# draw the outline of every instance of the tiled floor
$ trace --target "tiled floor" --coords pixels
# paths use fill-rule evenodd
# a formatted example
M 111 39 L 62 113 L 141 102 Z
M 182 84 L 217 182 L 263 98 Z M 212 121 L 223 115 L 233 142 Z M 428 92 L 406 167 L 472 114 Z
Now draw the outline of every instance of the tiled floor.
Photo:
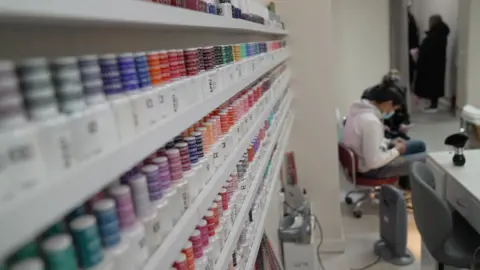
M 347 244 L 346 252 L 343 254 L 322 255 L 324 263 L 325 270 L 339 270 L 360 269 L 369 264 L 375 261 L 376 257 L 373 253 L 373 246 L 375 241 L 379 239 L 379 219 L 375 207 L 368 211 L 364 212 L 364 216 L 360 219 L 353 218 L 347 206 L 343 205 L 343 223 Z M 441 151 L 446 149 L 443 144 L 444 138 L 450 134 L 458 131 L 459 125 L 459 121 L 446 113 L 440 113 L 436 114 L 419 114 L 412 117 L 414 125 L 409 133 L 412 138 L 421 139 L 427 143 L 428 151 Z M 404 267 L 397 267 L 384 262 L 380 262 L 367 269 L 372 270 L 393 270 L 397 269 L 414 270 L 419 270 L 428 269 L 421 267 L 426 267 L 432 262 L 423 262 L 423 266 L 420 265 L 421 250 L 421 239 L 412 216 L 410 212 L 408 226 L 408 247 L 414 255 L 416 260 L 412 265 Z M 349 183 L 343 179 L 341 186 L 343 193 L 349 190 Z M 344 193 L 339 196 L 343 204 Z

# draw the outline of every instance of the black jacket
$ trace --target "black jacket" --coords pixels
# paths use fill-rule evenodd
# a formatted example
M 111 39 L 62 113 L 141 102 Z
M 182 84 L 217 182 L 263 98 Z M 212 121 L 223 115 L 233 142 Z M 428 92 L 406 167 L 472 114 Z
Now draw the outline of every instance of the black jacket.
M 408 34 L 409 38 L 408 42 L 408 46 L 409 52 L 408 50 L 409 60 L 409 77 L 410 85 L 411 85 L 414 79 L 416 67 L 416 64 L 410 52 L 411 49 L 418 48 L 419 46 L 419 34 L 417 24 L 415 19 L 411 12 L 408 12 Z
M 417 24 L 415 19 L 411 12 L 408 12 L 408 28 L 409 42 L 408 44 L 410 49 L 418 48 L 419 44 L 419 34 Z
M 446 51 L 450 29 L 445 23 L 441 22 L 431 29 L 427 34 L 420 47 L 419 54 L 419 58 L 417 64 L 417 75 L 415 83 L 415 94 L 422 98 L 438 98 L 444 96 L 445 88 Z

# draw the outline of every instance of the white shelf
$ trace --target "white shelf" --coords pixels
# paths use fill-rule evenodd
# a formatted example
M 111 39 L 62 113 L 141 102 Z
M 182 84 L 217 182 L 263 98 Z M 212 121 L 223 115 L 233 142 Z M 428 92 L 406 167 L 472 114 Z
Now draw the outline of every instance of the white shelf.
M 6 256 L 25 242 L 32 239 L 49 225 L 59 219 L 74 207 L 79 205 L 111 182 L 116 178 L 170 140 L 240 91 L 244 89 L 267 72 L 288 58 L 288 52 L 284 51 L 281 57 L 276 57 L 271 65 L 264 66 L 254 73 L 239 80 L 232 86 L 217 93 L 188 109 L 177 114 L 140 134 L 133 140 L 125 143 L 113 151 L 102 154 L 72 169 L 66 173 L 54 179 L 47 179 L 50 183 L 29 193 L 22 194 L 22 199 L 5 205 L 0 205 L 0 222 L 2 230 L 0 232 L 0 257 Z
M 201 192 L 190 207 L 187 210 L 156 252 L 150 258 L 143 270 L 155 270 L 166 265 L 170 266 L 175 260 L 193 231 L 203 217 L 221 188 L 225 183 L 229 176 L 255 136 L 263 126 L 277 100 L 277 99 L 271 101 L 249 131 L 237 145 L 228 158 L 218 170 L 207 185 Z M 285 89 L 289 81 L 285 79 L 285 84 L 279 89 Z
M 264 232 L 264 227 L 266 218 L 271 201 L 275 191 L 273 187 L 275 184 L 276 179 L 278 179 L 278 174 L 280 173 L 283 162 L 284 156 L 288 143 L 294 120 L 294 116 L 292 114 L 288 122 L 285 126 L 284 133 L 278 152 L 280 156 L 277 164 L 273 171 L 273 176 L 270 182 L 271 187 L 270 188 L 267 196 L 265 205 L 258 224 L 256 229 L 256 233 L 254 239 L 247 262 L 245 269 L 254 269 L 254 266 L 257 255 Z
M 209 14 L 147 1 L 133 0 L 1 0 L 0 5 L 0 20 L 8 22 L 65 25 L 84 26 L 82 25 L 117 26 L 121 27 L 130 26 L 159 27 L 172 27 L 196 29 L 202 28 L 220 30 L 228 32 L 251 32 L 282 35 L 287 35 L 286 31 L 247 21 Z
M 264 174 L 264 172 L 269 161 L 275 145 L 280 136 L 284 132 L 283 128 L 284 122 L 277 125 L 277 129 L 264 155 L 264 157 L 260 164 L 254 179 L 250 187 L 247 195 L 244 201 L 226 242 L 218 259 L 214 269 L 217 270 L 222 270 L 227 269 L 228 264 L 231 260 L 231 256 L 241 233 L 244 227 L 244 222 L 252 204 Z M 292 99 L 292 94 L 288 94 L 281 106 L 282 110 L 281 112 L 280 121 L 284 121 L 285 117 L 289 110 Z M 254 268 L 245 268 L 249 270 Z

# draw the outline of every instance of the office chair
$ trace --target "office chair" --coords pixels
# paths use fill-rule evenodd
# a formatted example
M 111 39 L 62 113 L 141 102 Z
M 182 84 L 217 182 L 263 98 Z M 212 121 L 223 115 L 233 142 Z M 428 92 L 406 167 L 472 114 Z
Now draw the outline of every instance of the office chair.
M 412 192 L 412 201 L 414 208 L 414 216 L 416 223 L 424 244 L 431 255 L 439 264 L 439 269 L 444 269 L 444 265 L 460 268 L 470 268 L 473 263 L 473 256 L 476 248 L 480 246 L 480 236 L 462 216 L 457 212 L 452 213 L 448 207 L 447 202 L 435 193 L 435 179 L 433 174 L 425 164 L 420 162 L 417 162 L 411 165 L 410 173 L 410 177 Z
M 362 210 L 362 205 L 368 202 L 374 202 L 380 193 L 380 186 L 384 184 L 393 185 L 398 181 L 398 177 L 384 178 L 372 178 L 366 177 L 359 173 L 358 168 L 358 158 L 354 151 L 339 141 L 338 145 L 339 157 L 339 162 L 347 179 L 354 184 L 353 190 L 349 191 L 345 197 L 345 201 L 348 205 L 352 205 L 352 212 L 355 218 L 361 218 L 363 213 Z M 354 201 L 350 195 L 360 194 L 360 198 Z

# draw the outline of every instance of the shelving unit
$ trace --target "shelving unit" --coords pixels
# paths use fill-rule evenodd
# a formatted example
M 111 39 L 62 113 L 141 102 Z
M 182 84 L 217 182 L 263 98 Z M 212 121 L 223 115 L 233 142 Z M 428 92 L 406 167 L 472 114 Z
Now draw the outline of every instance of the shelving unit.
M 118 70 L 106 70 L 100 61 L 96 65 L 101 84 L 99 92 L 107 96 L 104 108 L 112 115 L 112 131 L 118 132 L 120 142 L 118 147 L 116 142 L 85 158 L 74 157 L 73 167 L 60 172 L 49 172 L 30 188 L 5 189 L 10 193 L 18 192 L 5 203 L 0 203 L 0 269 L 13 263 L 10 256 L 31 241 L 39 245 L 49 238 L 44 234 L 47 228 L 61 220 L 65 228 L 54 233 L 77 237 L 68 228 L 71 217 L 67 215 L 79 205 L 91 205 L 93 196 L 99 192 L 108 198 L 114 198 L 106 188 L 135 167 L 141 175 L 141 168 L 153 159 L 152 154 L 165 157 L 168 143 L 179 149 L 176 139 L 190 143 L 180 158 L 180 170 L 192 189 L 197 178 L 208 182 L 196 190 L 180 191 L 179 180 L 172 177 L 161 191 L 146 186 L 147 205 L 160 202 L 159 198 L 153 198 L 150 192 L 161 192 L 161 203 L 178 202 L 164 191 L 174 189 L 180 201 L 189 196 L 196 196 L 183 213 L 183 208 L 163 220 L 176 222 L 171 230 L 160 237 L 154 245 L 147 243 L 150 255 L 147 261 L 143 258 L 141 270 L 170 269 L 192 236 L 221 190 L 237 170 L 240 165 L 255 171 L 248 179 L 250 185 L 243 204 L 237 207 L 236 217 L 214 269 L 226 270 L 256 194 L 262 184 L 262 178 L 274 151 L 284 151 L 286 144 L 285 128 L 291 128 L 292 117 L 287 117 L 294 95 L 288 91 L 291 74 L 286 62 L 290 56 L 289 49 L 281 39 L 289 33 L 270 24 L 280 24 L 266 19 L 266 25 L 220 15 L 215 15 L 145 0 L 5 0 L 0 2 L 0 24 L 14 40 L 11 45 L 2 46 L 3 55 L 15 64 L 12 75 L 22 83 L 18 85 L 19 94 L 23 99 L 31 89 L 26 89 L 22 71 L 17 64 L 26 58 L 45 56 L 45 70 L 51 80 L 53 107 L 60 104 L 60 83 L 52 60 L 69 55 L 77 72 L 82 102 L 87 92 L 79 59 L 86 59 L 85 54 L 93 54 L 107 58 Z M 129 241 L 134 255 L 142 240 L 124 234 L 130 227 L 117 226 L 122 222 L 119 211 L 127 208 L 116 201 L 113 205 L 114 212 L 118 239 Z M 141 216 L 132 186 L 131 185 L 132 219 L 146 229 L 144 234 L 158 236 L 160 230 Z M 211 151 L 233 135 L 238 138 L 218 165 L 215 159 L 215 169 L 206 169 L 215 153 Z M 193 131 L 210 124 L 207 120 L 217 122 L 211 134 L 201 134 L 199 144 L 197 131 L 192 145 Z M 252 164 L 243 157 L 258 143 L 262 145 Z M 119 98 L 132 107 L 131 112 L 121 115 L 112 113 L 120 107 Z M 103 235 L 96 235 L 99 255 L 108 248 Z M 136 123 L 131 126 L 121 126 L 122 118 L 129 113 Z M 138 100 L 126 94 L 131 89 L 137 96 L 152 98 L 139 105 Z M 29 115 L 28 126 L 40 130 L 43 126 Z M 152 64 L 159 55 L 167 56 L 167 72 L 163 67 L 166 63 Z M 144 106 L 152 108 L 155 115 L 150 119 L 152 112 L 144 113 L 145 119 L 137 117 Z M 121 62 L 120 58 L 134 55 L 133 67 Z M 139 72 L 146 73 L 152 85 L 142 85 Z M 109 84 L 120 84 L 122 89 L 117 92 L 107 93 Z M 137 58 L 143 50 L 146 67 L 138 67 Z M 60 110 L 61 117 L 70 122 L 74 113 Z M 250 14 L 268 17 L 268 12 L 260 13 L 256 2 L 250 5 L 258 9 Z M 101 219 L 97 215 L 91 225 L 101 231 Z M 223 118 L 217 121 L 225 111 L 229 112 L 226 132 Z M 172 33 L 172 39 L 167 41 L 155 34 Z M 168 157 L 166 170 L 172 173 L 172 164 L 178 165 Z M 33 53 L 28 44 L 43 42 Z M 160 93 L 167 93 L 170 104 L 165 105 Z M 154 84 L 159 73 L 171 74 Z M 47 261 L 46 251 L 33 256 Z M 118 73 L 118 83 L 111 78 L 109 72 Z M 132 132 L 122 137 L 120 126 Z M 75 129 L 69 124 L 64 126 L 70 135 Z M 128 88 L 135 79 L 139 79 L 137 88 Z M 93 214 L 93 210 L 89 208 L 78 216 Z M 182 167 L 188 162 L 192 162 L 191 170 Z M 78 251 L 72 261 L 80 263 Z M 86 107 L 75 112 L 88 112 L 89 103 Z M 97 44 L 94 39 L 109 36 Z M 152 206 L 154 215 L 161 211 Z M 217 215 L 217 225 L 224 220 Z M 54 41 L 39 32 L 58 39 Z M 160 105 L 148 105 L 152 100 Z M 109 260 L 111 256 L 106 256 L 102 262 Z M 184 38 L 183 34 L 196 33 Z M 240 192 L 236 185 L 233 192 Z M 75 249 L 78 242 L 72 241 Z M 261 230 L 265 219 L 263 214 Z M 138 119 L 144 120 L 140 126 Z
M 228 264 L 230 261 L 233 250 L 238 240 L 244 225 L 244 221 L 252 204 L 258 189 L 271 155 L 278 140 L 285 130 L 283 128 L 285 124 L 284 120 L 289 110 L 293 98 L 291 94 L 289 94 L 282 103 L 281 108 L 282 108 L 280 119 L 281 123 L 278 123 L 274 134 L 261 162 L 256 175 L 248 191 L 248 193 L 245 199 L 227 240 L 222 250 L 222 252 L 215 266 L 215 270 L 220 270 L 227 269 Z M 249 270 L 254 268 L 245 268 Z
M 278 179 L 278 175 L 280 172 L 283 164 L 284 154 L 288 145 L 288 141 L 291 133 L 294 120 L 294 116 L 292 114 L 289 120 L 288 118 L 288 123 L 285 123 L 285 127 L 283 135 L 279 141 L 279 146 L 278 150 L 279 156 L 277 163 L 274 169 L 272 170 L 273 174 L 270 183 L 269 191 L 266 200 L 266 204 L 262 213 L 258 224 L 256 228 L 257 229 L 251 248 L 245 268 L 246 269 L 254 269 L 254 265 L 257 257 L 257 255 L 264 232 L 265 221 L 267 216 L 271 201 L 275 193 L 273 187 L 275 184 L 274 180 Z
M 0 243 L 0 254 L 5 254 L 26 240 L 33 237 L 40 231 L 74 207 L 102 188 L 129 168 L 133 166 L 150 154 L 153 150 L 158 148 L 234 95 L 248 86 L 266 73 L 288 58 L 288 51 L 278 54 L 277 58 L 271 61 L 269 65 L 264 66 L 251 75 L 239 80 L 232 86 L 217 93 L 203 101 L 155 126 L 141 134 L 131 141 L 114 150 L 77 167 L 56 179 L 47 179 L 51 184 L 42 189 L 25 195 L 23 200 L 5 206 L 0 208 L 0 221 L 3 230 L 10 232 L 2 236 Z M 231 166 L 235 166 L 236 158 Z M 21 216 L 15 213 L 23 213 Z
M 276 29 L 252 22 L 218 16 L 146 1 L 124 0 L 84 0 L 80 1 L 70 0 L 46 0 L 42 1 L 30 0 L 2 0 L 0 4 L 0 21 L 28 23 L 33 22 L 43 24 L 86 25 L 129 27 L 145 27 L 193 29 L 212 29 L 218 31 L 256 33 L 280 35 L 287 35 L 286 31 L 282 29 Z
M 156 253 L 152 255 L 144 269 L 145 270 L 154 270 L 161 266 L 172 264 L 176 258 L 175 255 L 179 253 L 195 227 L 205 214 L 211 204 L 240 158 L 241 158 L 253 138 L 261 128 L 277 100 L 276 98 L 267 104 L 261 116 L 256 119 L 254 125 L 247 134 L 235 148 L 233 152 L 218 171 L 217 171 L 208 184 L 194 202 L 185 213 L 170 233 Z M 285 79 L 279 89 L 284 89 L 288 84 L 289 79 Z

